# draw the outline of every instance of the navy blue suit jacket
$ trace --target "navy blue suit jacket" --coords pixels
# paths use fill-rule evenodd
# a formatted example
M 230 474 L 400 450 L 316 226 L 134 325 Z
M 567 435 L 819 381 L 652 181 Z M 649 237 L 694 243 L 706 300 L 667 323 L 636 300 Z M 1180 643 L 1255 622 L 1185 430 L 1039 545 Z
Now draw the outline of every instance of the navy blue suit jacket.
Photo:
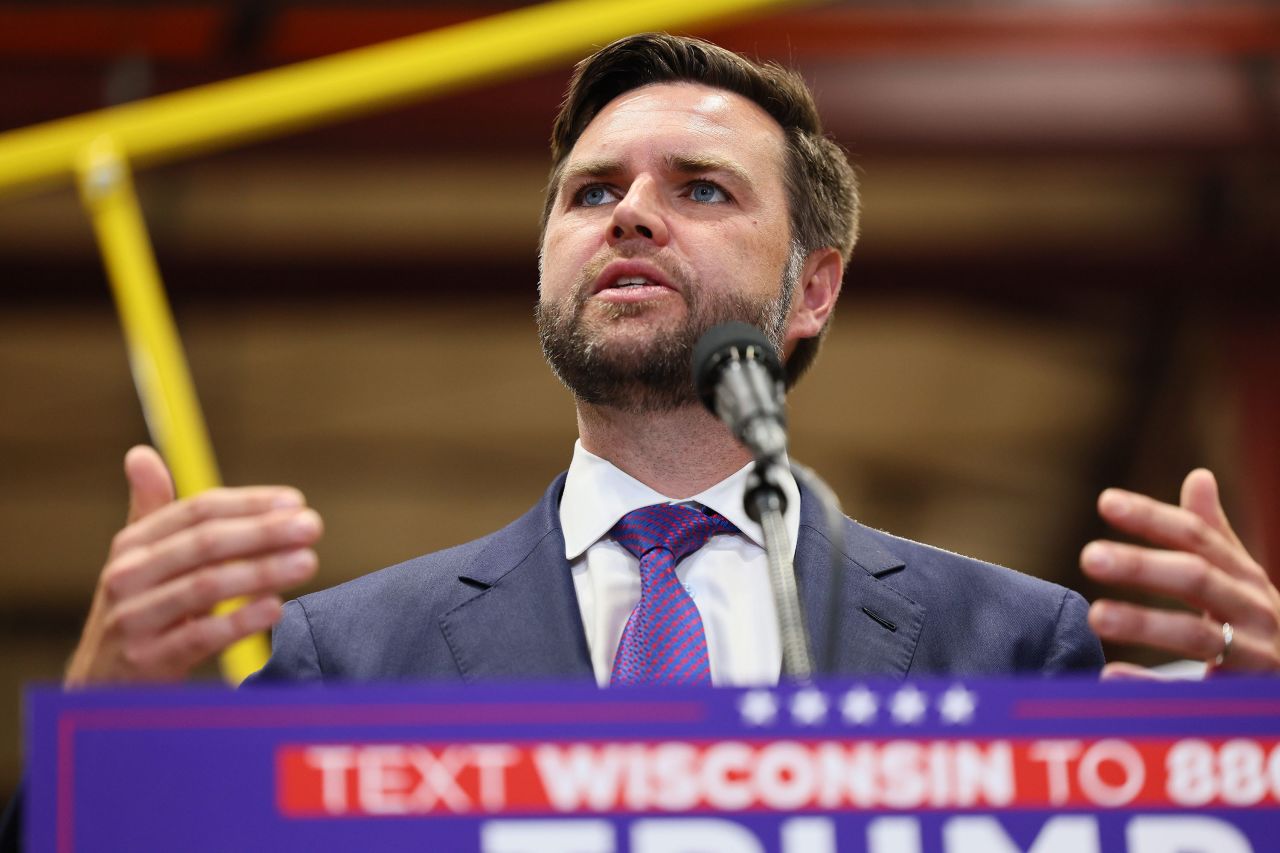
M 345 679 L 483 680 L 525 678 L 594 679 L 559 520 L 558 506 L 565 478 L 562 474 L 528 513 L 505 528 L 476 541 L 414 559 L 288 603 L 273 635 L 273 652 L 267 665 L 250 681 Z M 1098 670 L 1104 661 L 1099 643 L 1086 624 L 1087 604 L 1080 595 L 1050 582 L 875 531 L 847 519 L 838 547 L 843 563 L 835 611 L 834 652 L 829 674 L 899 677 L 944 674 L 1051 673 Z M 800 527 L 794 567 L 815 655 L 822 663 L 828 616 L 827 598 L 832 570 L 827 536 L 817 499 L 802 490 Z

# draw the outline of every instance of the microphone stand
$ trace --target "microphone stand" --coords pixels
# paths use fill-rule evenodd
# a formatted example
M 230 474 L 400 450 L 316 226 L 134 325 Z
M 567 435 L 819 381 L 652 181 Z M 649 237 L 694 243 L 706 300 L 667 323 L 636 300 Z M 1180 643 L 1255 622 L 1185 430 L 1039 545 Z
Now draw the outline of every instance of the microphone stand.
M 812 679 L 813 666 L 803 614 L 800 606 L 794 572 L 792 551 L 784 521 L 786 498 L 779 484 L 778 472 L 785 469 L 776 458 L 760 457 L 748 477 L 744 503 L 748 515 L 762 527 L 773 595 L 777 614 L 782 654 L 782 677 L 803 681 Z
M 792 551 L 784 521 L 786 497 L 780 486 L 782 472 L 787 472 L 783 369 L 775 351 L 759 329 L 742 323 L 724 323 L 704 333 L 693 353 L 693 381 L 700 397 L 712 413 L 728 424 L 736 437 L 751 451 L 756 463 L 749 475 L 744 502 L 747 515 L 761 525 L 778 623 L 782 655 L 782 677 L 804 681 L 811 680 L 814 668 L 795 578 Z

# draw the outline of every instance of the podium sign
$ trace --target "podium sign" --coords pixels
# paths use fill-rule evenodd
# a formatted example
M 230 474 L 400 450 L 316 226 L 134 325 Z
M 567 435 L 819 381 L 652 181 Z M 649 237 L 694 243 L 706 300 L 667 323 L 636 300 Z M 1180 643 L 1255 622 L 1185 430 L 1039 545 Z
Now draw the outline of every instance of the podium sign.
M 1074 679 L 820 683 L 767 689 L 668 688 L 599 690 L 588 684 L 506 684 L 487 686 L 372 685 L 228 690 L 213 687 L 65 692 L 37 687 L 28 693 L 28 851 L 440 850 L 485 853 L 710 853 L 971 853 L 1241 853 L 1280 850 L 1280 680 L 1220 679 L 1210 683 L 1116 684 Z

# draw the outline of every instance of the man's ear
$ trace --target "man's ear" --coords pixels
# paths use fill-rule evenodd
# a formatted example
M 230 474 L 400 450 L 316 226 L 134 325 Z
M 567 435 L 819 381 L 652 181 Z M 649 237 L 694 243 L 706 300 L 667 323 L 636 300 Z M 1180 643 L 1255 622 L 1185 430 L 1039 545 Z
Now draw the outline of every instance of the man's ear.
M 843 261 L 837 249 L 829 247 L 815 250 L 806 259 L 793 301 L 787 332 L 788 350 L 795 341 L 816 336 L 821 331 L 834 307 L 840 293 L 843 275 Z

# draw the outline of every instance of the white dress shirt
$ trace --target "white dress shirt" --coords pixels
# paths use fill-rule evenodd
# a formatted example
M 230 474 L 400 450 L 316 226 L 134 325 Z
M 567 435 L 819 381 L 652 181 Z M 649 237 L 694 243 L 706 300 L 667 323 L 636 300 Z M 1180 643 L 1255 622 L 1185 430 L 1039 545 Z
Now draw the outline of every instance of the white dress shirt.
M 627 619 L 641 596 L 639 560 L 607 535 L 625 514 L 645 506 L 662 503 L 688 503 L 709 507 L 730 521 L 742 535 L 718 535 L 678 564 L 676 573 L 697 606 L 706 635 L 712 682 L 718 685 L 770 685 L 778 682 L 781 666 L 781 648 L 762 530 L 744 511 L 744 493 L 751 464 L 694 497 L 681 501 L 662 495 L 582 447 L 577 441 L 558 513 L 594 671 L 599 685 L 608 686 L 616 653 Z M 799 493 L 788 471 L 781 484 L 788 500 L 784 520 L 793 557 L 799 528 Z

